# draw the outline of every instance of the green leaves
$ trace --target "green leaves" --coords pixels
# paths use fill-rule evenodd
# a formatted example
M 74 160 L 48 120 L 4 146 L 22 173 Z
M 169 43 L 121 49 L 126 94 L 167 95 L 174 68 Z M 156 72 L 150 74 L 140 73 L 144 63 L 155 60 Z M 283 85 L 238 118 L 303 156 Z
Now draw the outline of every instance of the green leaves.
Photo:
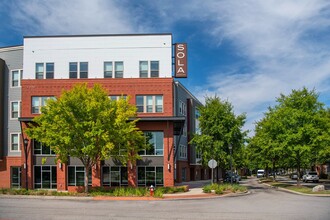
M 221 166 L 229 166 L 229 149 L 228 147 L 230 142 L 232 144 L 234 153 L 238 151 L 243 145 L 244 140 L 245 142 L 246 132 L 242 132 L 242 128 L 245 122 L 245 114 L 239 115 L 237 116 L 234 114 L 232 105 L 227 101 L 223 101 L 218 97 L 207 97 L 205 106 L 201 106 L 199 109 L 200 113 L 200 124 L 201 134 L 195 134 L 191 142 L 191 144 L 197 145 L 197 150 L 202 153 L 203 163 L 207 164 L 208 160 L 213 159 L 217 160 Z
M 292 93 L 286 96 L 282 94 L 277 99 L 277 105 L 268 109 L 263 119 L 256 123 L 255 135 L 252 139 L 250 147 L 259 149 L 259 154 L 262 155 L 264 166 L 274 160 L 280 161 L 281 165 L 291 167 L 296 166 L 298 170 L 302 166 L 308 168 L 317 161 L 322 162 L 320 152 L 325 152 L 329 147 L 330 131 L 330 121 L 328 111 L 324 111 L 324 104 L 318 101 L 318 95 L 314 90 L 310 91 L 306 88 L 299 90 L 292 90 Z
M 136 110 L 135 106 L 130 105 L 128 101 L 123 98 L 117 101 L 110 100 L 106 91 L 99 85 L 95 84 L 92 88 L 88 88 L 87 84 L 78 84 L 68 91 L 63 91 L 62 95 L 56 100 L 49 100 L 46 106 L 42 108 L 42 114 L 34 119 L 34 123 L 25 131 L 30 137 L 44 143 L 52 148 L 58 156 L 61 161 L 65 163 L 69 156 L 73 157 L 80 158 L 85 166 L 91 167 L 99 161 L 109 158 L 110 156 L 119 152 L 119 146 L 127 148 L 131 153 L 126 155 L 122 155 L 120 158 L 125 164 L 131 157 L 135 160 L 137 156 L 133 156 L 132 152 L 138 152 L 143 146 L 141 141 L 143 138 L 142 132 L 136 128 L 136 121 L 129 121 L 129 118 L 136 116 Z

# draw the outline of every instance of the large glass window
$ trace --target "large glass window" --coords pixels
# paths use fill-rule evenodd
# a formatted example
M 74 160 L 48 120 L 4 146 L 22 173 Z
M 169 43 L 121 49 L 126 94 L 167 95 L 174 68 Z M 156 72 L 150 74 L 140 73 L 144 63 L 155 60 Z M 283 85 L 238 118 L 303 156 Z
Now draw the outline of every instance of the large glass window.
M 117 167 L 113 166 L 109 167 L 110 166 L 104 166 L 102 169 L 102 185 L 105 186 L 127 186 L 128 184 L 128 178 L 127 167 Z
M 70 80 L 72 78 L 77 78 L 78 69 L 78 65 L 77 62 L 70 62 L 69 65 L 69 76 Z
M 11 151 L 19 151 L 19 134 L 17 133 L 12 133 L 11 136 L 11 140 L 10 138 L 11 142 Z
M 84 182 L 85 168 L 82 166 L 69 166 L 68 169 L 68 185 L 71 186 L 84 186 Z M 92 183 L 92 170 L 90 170 L 89 173 L 88 180 L 88 184 L 91 185 Z
M 56 189 L 57 187 L 57 167 L 55 166 L 34 166 L 34 188 L 37 189 L 41 188 L 42 189 Z
M 140 61 L 139 70 L 140 68 L 140 77 L 143 78 L 147 78 L 148 76 L 148 61 Z
M 139 165 L 138 170 L 138 186 L 146 186 L 150 187 L 151 185 L 156 186 L 163 186 L 164 182 L 163 173 L 163 167 L 140 167 Z
M 36 63 L 36 79 L 43 79 L 44 77 L 44 63 Z
M 22 70 L 15 70 L 13 71 L 12 72 L 11 76 L 12 81 L 11 86 L 14 87 L 18 87 L 20 86 L 20 82 L 22 75 Z
M 152 113 L 159 112 L 159 113 L 163 112 L 163 96 L 161 95 L 151 95 L 145 96 L 137 95 L 136 98 L 136 102 L 137 112 L 146 113 Z
M 121 61 L 119 62 L 115 62 L 115 78 L 123 78 L 123 73 L 124 69 L 123 62 Z
M 21 186 L 21 168 L 19 167 L 11 167 L 11 188 L 20 188 Z
M 150 65 L 151 73 L 150 71 L 151 77 L 159 77 L 159 61 L 152 61 L 151 60 Z
M 112 78 L 113 67 L 113 63 L 111 62 L 104 62 L 104 78 Z
M 80 78 L 88 78 L 88 62 L 80 62 Z
M 41 107 L 46 105 L 46 101 L 49 99 L 54 99 L 54 100 L 57 98 L 53 97 L 32 97 L 32 114 L 40 114 L 41 112 Z
M 13 119 L 17 119 L 19 116 L 19 102 L 17 101 L 15 102 L 11 102 L 11 118 Z
M 46 63 L 46 79 L 53 79 L 54 77 L 54 63 Z
M 52 151 L 50 147 L 46 146 L 46 145 L 39 142 L 35 140 L 33 141 L 34 149 L 33 147 L 34 151 L 33 150 L 34 154 L 35 155 L 56 155 L 54 151 Z
M 163 155 L 164 143 L 164 134 L 163 132 L 155 131 L 146 131 L 144 133 L 146 140 L 147 149 L 144 150 L 139 152 L 140 155 Z

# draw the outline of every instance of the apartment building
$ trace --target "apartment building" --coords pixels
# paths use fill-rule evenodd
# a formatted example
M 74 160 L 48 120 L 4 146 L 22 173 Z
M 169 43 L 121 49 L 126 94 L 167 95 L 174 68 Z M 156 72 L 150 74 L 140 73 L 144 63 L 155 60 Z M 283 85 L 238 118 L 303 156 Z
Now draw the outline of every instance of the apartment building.
M 78 158 L 70 158 L 66 165 L 55 160 L 56 156 L 48 147 L 27 137 L 24 130 L 33 119 L 41 113 L 41 108 L 47 99 L 59 97 L 63 89 L 71 89 L 75 83 L 86 83 L 90 86 L 96 83 L 101 84 L 111 99 L 117 99 L 121 96 L 129 96 L 131 104 L 137 106 L 139 121 L 137 125 L 148 137 L 148 141 L 153 144 L 154 149 L 141 152 L 142 159 L 137 162 L 137 166 L 130 169 L 111 159 L 99 162 L 90 173 L 90 185 L 110 187 L 131 185 L 142 186 L 172 186 L 177 182 L 204 179 L 208 179 L 209 175 L 208 169 L 203 169 L 200 164 L 200 157 L 194 146 L 188 145 L 193 133 L 198 132 L 198 115 L 197 106 L 202 105 L 175 77 L 186 77 L 185 60 L 176 61 L 186 56 L 185 51 L 181 49 L 187 45 L 172 45 L 172 34 L 158 34 L 148 35 L 90 35 L 68 36 L 42 36 L 24 37 L 24 46 L 0 48 L 0 70 L 3 75 L 1 83 L 1 104 L 8 107 L 1 112 L 2 131 L 0 175 L 0 187 L 25 187 L 26 181 L 30 189 L 56 189 L 60 191 L 80 191 L 83 185 L 84 168 Z M 24 153 L 24 140 L 26 138 L 27 154 Z M 134 176 L 133 181 L 128 181 L 128 176 Z M 181 52 L 176 59 L 176 52 Z M 177 64 L 175 68 L 173 63 Z

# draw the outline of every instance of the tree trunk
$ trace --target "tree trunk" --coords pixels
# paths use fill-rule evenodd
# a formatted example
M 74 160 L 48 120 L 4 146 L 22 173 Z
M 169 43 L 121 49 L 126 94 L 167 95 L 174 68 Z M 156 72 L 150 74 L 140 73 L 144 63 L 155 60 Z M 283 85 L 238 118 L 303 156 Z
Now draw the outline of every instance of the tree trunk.
M 85 170 L 84 181 L 85 193 L 88 193 L 88 180 L 89 170 L 89 166 L 87 165 L 85 166 Z

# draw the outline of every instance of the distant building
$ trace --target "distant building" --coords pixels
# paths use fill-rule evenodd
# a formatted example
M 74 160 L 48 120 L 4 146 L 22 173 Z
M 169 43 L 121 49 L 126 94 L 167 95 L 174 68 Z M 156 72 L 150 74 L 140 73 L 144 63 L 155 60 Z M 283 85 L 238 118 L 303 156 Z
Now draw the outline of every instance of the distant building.
M 209 169 L 202 169 L 200 155 L 189 143 L 193 133 L 198 132 L 198 114 L 197 107 L 202 104 L 180 83 L 173 78 L 173 47 L 171 34 L 142 35 L 96 35 L 24 37 L 24 46 L 0 48 L 1 97 L 0 104 L 8 108 L 1 108 L 0 182 L 0 187 L 25 187 L 25 167 L 28 171 L 28 187 L 32 189 L 51 189 L 77 191 L 83 186 L 84 167 L 77 158 L 70 158 L 67 164 L 55 163 L 55 155 L 49 148 L 34 140 L 28 140 L 28 162 L 26 167 L 23 140 L 27 137 L 23 129 L 38 115 L 46 99 L 60 96 L 62 89 L 71 89 L 74 84 L 85 82 L 89 85 L 96 83 L 101 84 L 108 93 L 110 99 L 116 99 L 122 95 L 131 97 L 130 103 L 137 106 L 139 121 L 137 125 L 144 133 L 151 137 L 150 141 L 154 144 L 155 148 L 151 151 L 146 151 L 141 154 L 142 158 L 132 170 L 115 162 L 111 159 L 101 162 L 92 169 L 90 180 L 91 186 L 129 186 L 128 172 L 135 172 L 134 183 L 139 186 L 173 186 L 176 182 L 205 179 L 209 179 Z

